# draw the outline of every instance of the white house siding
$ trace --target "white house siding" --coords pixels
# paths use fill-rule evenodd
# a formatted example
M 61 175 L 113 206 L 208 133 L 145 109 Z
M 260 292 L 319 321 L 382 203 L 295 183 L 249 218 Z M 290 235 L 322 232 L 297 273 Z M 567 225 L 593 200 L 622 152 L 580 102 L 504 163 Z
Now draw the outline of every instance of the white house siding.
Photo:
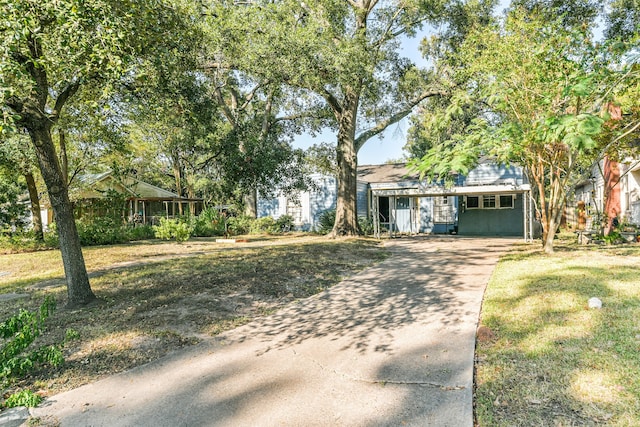
M 369 213 L 369 200 L 368 183 L 358 182 L 357 185 L 357 215 L 360 217 L 368 217 Z
M 522 167 L 514 167 L 502 166 L 495 163 L 481 163 L 475 168 L 469 171 L 468 175 L 462 179 L 461 185 L 471 186 L 476 185 L 501 184 L 513 184 L 520 185 L 525 184 L 525 180 Z
M 633 224 L 640 225 L 640 164 L 636 163 L 629 165 L 634 168 L 625 175 L 625 186 L 623 195 L 621 195 L 622 211 L 628 215 L 628 221 Z
M 320 216 L 327 210 L 335 209 L 337 193 L 337 183 L 335 178 L 321 175 L 312 175 L 316 187 L 311 192 L 302 192 L 298 194 L 290 196 L 281 195 L 273 198 L 265 198 L 261 196 L 258 199 L 258 217 L 263 217 L 270 216 L 276 219 L 283 215 L 290 215 L 294 217 L 294 224 L 297 229 L 307 231 L 315 229 L 318 225 Z
M 631 208 L 629 212 L 630 213 L 629 218 L 629 222 L 636 225 L 640 225 L 640 201 L 636 201 L 636 202 L 631 203 Z
M 312 178 L 318 187 L 309 193 L 310 208 L 309 213 L 309 222 L 304 227 L 305 230 L 312 230 L 318 227 L 321 214 L 326 211 L 336 208 L 337 192 L 337 180 L 333 177 L 316 175 Z
M 270 216 L 277 219 L 281 216 L 286 214 L 287 199 L 283 196 L 279 196 L 274 198 L 267 198 L 259 197 L 257 203 L 258 213 L 258 217 L 263 217 Z

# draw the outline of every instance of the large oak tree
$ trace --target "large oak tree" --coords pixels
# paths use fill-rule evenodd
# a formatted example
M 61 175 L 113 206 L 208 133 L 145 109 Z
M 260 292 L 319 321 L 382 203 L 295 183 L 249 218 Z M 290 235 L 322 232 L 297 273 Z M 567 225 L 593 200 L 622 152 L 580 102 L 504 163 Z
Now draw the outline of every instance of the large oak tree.
M 345 1 L 325 0 L 300 1 L 287 0 L 280 2 L 257 1 L 217 3 L 211 15 L 217 55 L 214 59 L 260 79 L 281 83 L 296 89 L 295 96 L 299 99 L 301 90 L 308 96 L 291 108 L 313 111 L 322 123 L 335 130 L 337 135 L 336 155 L 338 168 L 338 193 L 335 225 L 331 235 L 359 235 L 356 200 L 357 152 L 366 142 L 411 113 L 414 107 L 427 98 L 442 94 L 445 89 L 435 84 L 432 73 L 417 68 L 413 62 L 400 54 L 400 42 L 405 37 L 412 36 L 426 23 L 436 23 L 444 20 L 448 12 L 448 2 L 444 0 L 404 1 L 349 0 Z

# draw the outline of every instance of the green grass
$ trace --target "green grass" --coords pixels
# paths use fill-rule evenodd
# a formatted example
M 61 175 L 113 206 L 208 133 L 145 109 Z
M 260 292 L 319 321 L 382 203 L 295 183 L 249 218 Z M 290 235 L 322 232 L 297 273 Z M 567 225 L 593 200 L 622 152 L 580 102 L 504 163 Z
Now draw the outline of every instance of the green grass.
M 640 245 L 579 247 L 560 241 L 555 256 L 546 256 L 537 251 L 523 249 L 507 256 L 499 263 L 487 288 L 481 316 L 481 324 L 491 329 L 496 336 L 495 340 L 478 344 L 476 379 L 476 418 L 479 426 L 556 426 L 589 425 L 640 426 Z M 604 302 L 601 310 L 587 308 L 590 297 L 598 297 Z

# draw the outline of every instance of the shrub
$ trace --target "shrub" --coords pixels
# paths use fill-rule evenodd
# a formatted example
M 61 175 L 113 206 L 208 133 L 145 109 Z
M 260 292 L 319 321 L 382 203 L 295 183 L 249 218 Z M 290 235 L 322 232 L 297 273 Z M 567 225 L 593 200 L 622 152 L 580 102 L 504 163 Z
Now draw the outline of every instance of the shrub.
M 128 234 L 120 220 L 110 217 L 97 217 L 87 220 L 80 220 L 76 221 L 80 241 L 83 246 L 102 245 L 107 245 L 111 244 L 124 243 L 128 241 Z
M 333 228 L 335 221 L 336 213 L 335 209 L 330 209 L 322 212 L 319 218 L 319 223 L 317 231 L 322 234 L 328 234 Z
M 251 227 L 250 232 L 255 234 L 262 233 L 274 233 L 278 231 L 278 226 L 275 220 L 270 216 L 266 216 L 268 217 L 263 217 L 256 219 L 251 222 Z
M 157 226 L 153 226 L 156 238 L 169 240 L 174 239 L 178 242 L 180 242 L 188 240 L 192 233 L 193 229 L 188 218 L 169 219 L 165 218 L 160 218 L 160 224 Z
M 0 376 L 4 388 L 8 386 L 11 382 L 22 377 L 43 365 L 58 366 L 64 361 L 60 345 L 41 346 L 30 350 L 31 345 L 44 329 L 44 322 L 55 309 L 55 300 L 48 296 L 38 310 L 32 312 L 21 309 L 18 314 L 11 317 L 0 324 L 0 337 L 3 341 L 0 350 Z M 16 394 L 9 398 L 5 404 L 14 406 L 31 404 L 35 401 L 31 392 L 24 391 Z
M 233 216 L 229 217 L 227 221 L 228 227 L 228 233 L 232 235 L 238 235 L 250 233 L 252 224 L 255 220 L 254 218 L 244 215 L 239 216 Z
M 35 234 L 31 231 L 21 231 L 8 234 L 0 234 L 0 248 L 7 249 L 13 252 L 26 252 L 35 251 L 41 249 L 45 249 L 49 247 L 56 247 L 54 246 L 48 246 L 46 242 L 41 242 L 36 239 Z
M 358 217 L 358 220 L 359 226 L 361 230 L 364 235 L 372 235 L 374 231 L 374 227 L 372 219 L 368 217 Z
M 276 220 L 277 232 L 286 232 L 290 231 L 294 229 L 294 218 L 290 215 L 282 215 Z
M 23 390 L 13 394 L 8 397 L 4 403 L 4 406 L 7 408 L 22 406 L 27 407 L 36 407 L 42 401 L 42 397 L 36 394 L 29 390 Z
M 44 232 L 44 242 L 46 246 L 55 248 L 59 247 L 59 239 L 57 231 L 57 227 L 55 223 L 52 223 L 48 225 L 47 231 Z
M 218 209 L 208 208 L 201 212 L 199 216 L 194 221 L 194 226 L 193 235 L 201 237 L 220 236 L 225 234 L 226 224 L 226 218 Z
M 607 235 L 603 236 L 602 239 L 605 243 L 610 245 L 623 243 L 625 241 L 621 234 L 617 231 L 612 231 Z
M 152 226 L 148 225 L 140 225 L 136 224 L 135 226 L 129 226 L 126 230 L 127 240 L 131 241 L 151 239 L 155 238 L 155 233 Z

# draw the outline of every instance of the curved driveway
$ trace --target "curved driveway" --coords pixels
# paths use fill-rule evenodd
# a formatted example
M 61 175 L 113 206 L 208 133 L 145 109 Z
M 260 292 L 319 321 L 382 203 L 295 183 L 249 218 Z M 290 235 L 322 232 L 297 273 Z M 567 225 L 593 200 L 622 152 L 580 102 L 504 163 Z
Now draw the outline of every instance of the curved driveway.
M 484 289 L 498 259 L 517 239 L 446 237 L 396 238 L 385 243 L 393 255 L 386 260 L 344 281 L 327 291 L 199 345 L 130 371 L 50 398 L 30 413 L 45 423 L 58 423 L 65 426 L 473 426 L 472 391 L 475 332 Z

